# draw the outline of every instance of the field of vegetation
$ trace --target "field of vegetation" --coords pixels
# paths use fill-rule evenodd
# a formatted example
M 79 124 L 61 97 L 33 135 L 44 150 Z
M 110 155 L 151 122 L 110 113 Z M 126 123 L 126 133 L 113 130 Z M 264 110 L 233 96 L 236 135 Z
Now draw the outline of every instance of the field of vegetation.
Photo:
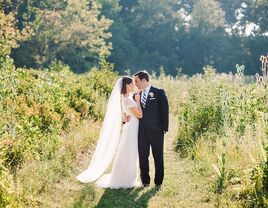
M 60 65 L 56 63 L 45 71 L 29 70 L 14 67 L 11 61 L 3 64 L 0 73 L 1 80 L 0 97 L 1 95 L 0 106 L 1 117 L 0 120 L 0 135 L 1 139 L 0 144 L 0 169 L 1 173 L 0 190 L 0 208 L 10 204 L 11 207 L 30 206 L 36 205 L 35 201 L 35 197 L 31 197 L 32 194 L 39 194 L 45 190 L 50 185 L 42 176 L 49 176 L 49 172 L 53 173 L 52 182 L 56 180 L 60 180 L 65 174 L 72 162 L 71 158 L 77 156 L 69 143 L 68 149 L 62 150 L 65 142 L 70 143 L 64 139 L 64 135 L 69 132 L 80 126 L 83 121 L 90 121 L 92 126 L 87 138 L 89 141 L 83 141 L 84 145 L 77 143 L 79 151 L 88 150 L 88 142 L 96 137 L 95 129 L 102 118 L 105 111 L 105 106 L 107 98 L 113 87 L 114 82 L 117 78 L 117 74 L 110 69 L 111 66 L 104 61 L 100 63 L 101 69 L 92 69 L 90 73 L 81 76 L 73 74 L 68 66 Z M 45 184 L 31 184 L 31 180 L 37 175 L 35 182 Z M 29 168 L 34 161 L 34 167 Z M 27 171 L 23 171 L 25 166 Z M 38 164 L 42 165 L 37 168 Z
M 215 207 L 268 207 L 267 195 L 268 185 L 267 139 L 268 135 L 268 97 L 267 84 L 263 79 L 259 82 L 240 73 L 235 75 L 217 74 L 215 69 L 208 66 L 204 68 L 204 73 L 189 77 L 183 75 L 175 77 L 165 75 L 163 69 L 159 77 L 152 73 L 152 84 L 165 89 L 170 103 L 171 129 L 166 139 L 165 153 L 166 175 L 163 187 L 159 190 L 154 189 L 108 190 L 98 189 L 92 184 L 84 185 L 75 180 L 74 176 L 87 166 L 97 138 L 104 113 L 107 99 L 118 76 L 112 69 L 112 65 L 101 59 L 100 68 L 81 75 L 74 75 L 68 67 L 56 62 L 45 71 L 29 70 L 14 67 L 10 61 L 2 64 L 0 88 L 0 105 L 1 109 L 0 128 L 1 141 L 0 156 L 1 173 L 0 188 L 0 207 L 126 207 L 154 207 L 158 204 L 163 207 L 187 207 L 191 205 L 198 207 L 208 206 Z M 193 195 L 187 199 L 189 193 Z M 187 185 L 182 185 L 187 181 Z
M 268 178 L 267 174 L 268 166 L 267 158 L 268 154 L 268 97 L 266 77 L 262 77 L 257 74 L 255 82 L 255 77 L 244 77 L 243 72 L 243 66 L 237 66 L 237 75 L 217 74 L 213 67 L 206 66 L 203 74 L 198 74 L 188 79 L 181 77 L 176 79 L 169 77 L 159 77 L 155 84 L 166 88 L 171 106 L 171 113 L 177 116 L 178 133 L 174 142 L 174 146 L 175 150 L 183 160 L 189 160 L 191 174 L 200 180 L 200 184 L 205 181 L 208 186 L 208 201 L 214 200 L 213 206 L 218 207 L 268 207 Z
M 43 1 L 35 0 L 0 1 L 0 207 L 18 208 L 31 207 L 55 208 L 106 207 L 195 207 L 199 208 L 218 207 L 268 207 L 268 56 L 260 56 L 267 53 L 268 33 L 267 15 L 268 1 L 238 0 L 234 1 L 218 0 L 150 0 L 71 0 L 61 1 L 49 0 Z M 166 134 L 164 151 L 165 175 L 163 186 L 159 188 L 153 186 L 123 190 L 98 189 L 94 184 L 81 184 L 74 178 L 87 167 L 95 148 L 106 107 L 107 100 L 119 75 L 131 74 L 141 69 L 146 69 L 151 75 L 152 84 L 165 90 L 170 104 L 170 131 Z M 150 159 L 151 177 L 154 173 L 153 159 Z

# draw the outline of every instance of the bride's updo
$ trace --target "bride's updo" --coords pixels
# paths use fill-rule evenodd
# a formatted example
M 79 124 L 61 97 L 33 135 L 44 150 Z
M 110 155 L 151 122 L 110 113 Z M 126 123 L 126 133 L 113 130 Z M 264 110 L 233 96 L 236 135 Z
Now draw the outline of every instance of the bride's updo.
M 122 78 L 122 83 L 121 94 L 126 94 L 127 93 L 127 89 L 126 85 L 129 84 L 131 84 L 133 82 L 132 78 L 125 76 L 123 77 Z

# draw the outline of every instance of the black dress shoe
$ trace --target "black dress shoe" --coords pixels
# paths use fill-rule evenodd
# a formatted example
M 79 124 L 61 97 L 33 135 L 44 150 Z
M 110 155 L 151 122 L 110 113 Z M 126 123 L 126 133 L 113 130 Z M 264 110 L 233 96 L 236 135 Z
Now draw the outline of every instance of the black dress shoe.
M 143 187 L 148 187 L 150 185 L 148 184 L 143 184 Z
M 155 186 L 160 188 L 162 185 L 163 184 L 155 184 Z

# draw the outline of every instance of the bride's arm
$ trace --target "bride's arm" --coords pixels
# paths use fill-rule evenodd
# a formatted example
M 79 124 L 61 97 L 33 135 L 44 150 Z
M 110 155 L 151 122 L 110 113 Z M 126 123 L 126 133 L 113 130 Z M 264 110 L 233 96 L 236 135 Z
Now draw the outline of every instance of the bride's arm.
M 138 94 L 135 95 L 135 100 L 137 104 L 137 107 L 131 107 L 129 108 L 134 115 L 138 118 L 142 118 L 143 116 L 143 115 L 140 102 L 140 95 Z
M 135 117 L 140 118 L 144 117 L 143 116 L 141 108 L 141 106 L 142 105 L 138 104 L 138 107 L 131 107 L 129 108 L 131 111 L 135 116 Z

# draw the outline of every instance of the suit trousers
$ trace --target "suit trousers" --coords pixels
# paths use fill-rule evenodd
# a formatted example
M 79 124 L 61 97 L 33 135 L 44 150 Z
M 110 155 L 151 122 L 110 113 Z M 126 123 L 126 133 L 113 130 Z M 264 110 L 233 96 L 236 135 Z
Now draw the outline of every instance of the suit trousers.
M 151 183 L 150 182 L 149 167 L 149 163 L 150 145 L 151 147 L 154 160 L 155 170 L 155 174 L 154 183 L 157 185 L 161 185 L 163 181 L 164 173 L 164 160 L 163 156 L 164 142 L 164 132 L 161 130 L 154 130 L 146 128 L 142 126 L 139 127 L 138 144 L 138 148 L 140 167 L 140 171 L 142 183 L 146 185 Z

